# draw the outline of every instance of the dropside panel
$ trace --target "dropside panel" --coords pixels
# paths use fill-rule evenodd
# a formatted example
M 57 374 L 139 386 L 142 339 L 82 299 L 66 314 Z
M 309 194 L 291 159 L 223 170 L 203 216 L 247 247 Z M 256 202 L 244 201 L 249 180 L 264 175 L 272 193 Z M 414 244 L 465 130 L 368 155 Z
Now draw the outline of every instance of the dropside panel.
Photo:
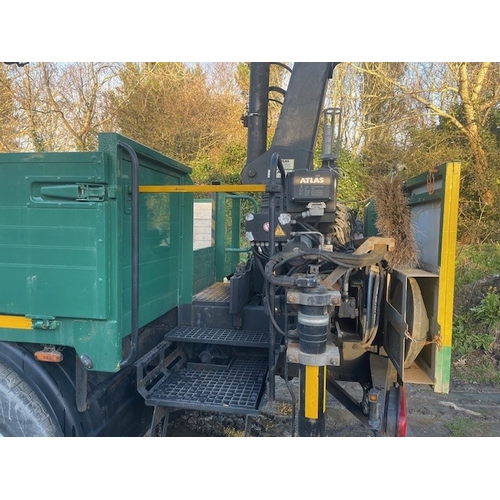
M 139 193 L 139 326 L 142 327 L 177 307 L 187 279 L 192 283 L 192 221 L 193 215 L 192 201 L 193 195 L 189 193 L 170 194 L 162 193 Z M 114 232 L 112 245 L 116 245 L 111 253 L 116 295 L 113 299 L 115 306 L 119 308 L 118 317 L 123 324 L 121 330 L 122 337 L 127 335 L 131 332 L 132 248 L 132 200 L 131 169 L 132 163 L 129 154 L 120 147 L 119 143 L 126 143 L 136 152 L 139 165 L 139 185 L 173 185 L 192 184 L 189 174 L 191 169 L 141 144 L 116 134 L 109 133 L 99 135 L 99 149 L 106 153 L 111 165 L 117 165 L 114 169 L 117 185 L 118 212 L 112 226 Z
M 108 317 L 108 292 L 107 285 L 108 266 L 105 256 L 109 226 L 108 192 L 104 183 L 105 178 L 103 156 L 98 153 L 58 153 L 38 154 L 8 154 L 0 156 L 0 266 L 3 284 L 0 290 L 0 313 L 7 314 L 39 317 L 50 316 L 77 318 L 104 319 Z

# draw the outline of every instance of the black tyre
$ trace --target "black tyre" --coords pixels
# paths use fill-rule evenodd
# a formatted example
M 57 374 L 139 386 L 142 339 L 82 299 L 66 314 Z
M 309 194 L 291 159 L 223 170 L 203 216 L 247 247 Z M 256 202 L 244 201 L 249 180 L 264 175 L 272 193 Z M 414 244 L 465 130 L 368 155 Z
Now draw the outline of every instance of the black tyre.
M 47 411 L 42 402 L 34 392 L 32 388 L 20 376 L 5 365 L 0 362 L 0 436 L 7 437 L 48 437 L 57 435 L 57 428 Z

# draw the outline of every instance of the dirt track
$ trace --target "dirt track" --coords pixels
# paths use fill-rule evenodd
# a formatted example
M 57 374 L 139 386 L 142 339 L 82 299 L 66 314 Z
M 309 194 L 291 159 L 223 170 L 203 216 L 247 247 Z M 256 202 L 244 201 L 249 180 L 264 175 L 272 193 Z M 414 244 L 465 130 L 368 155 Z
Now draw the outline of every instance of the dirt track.
M 452 436 L 475 437 L 500 437 L 500 387 L 486 387 L 477 385 L 459 386 L 452 388 L 449 394 L 435 394 L 429 386 L 407 385 L 409 434 L 413 437 L 448 437 Z M 174 422 L 170 434 L 176 436 L 242 436 L 244 427 L 244 418 L 229 415 L 203 414 L 193 412 L 182 416 Z M 290 396 L 284 385 L 277 385 L 275 402 L 267 405 L 261 415 L 252 420 L 250 436 L 269 437 L 291 436 L 291 413 Z M 368 437 L 372 435 L 358 420 L 337 401 L 329 395 L 327 401 L 326 437 Z
M 486 437 L 500 437 L 500 387 L 487 387 L 476 385 L 454 387 L 448 395 L 435 394 L 428 386 L 410 386 L 408 391 L 409 419 L 410 429 L 414 436 L 421 437 L 469 436 Z

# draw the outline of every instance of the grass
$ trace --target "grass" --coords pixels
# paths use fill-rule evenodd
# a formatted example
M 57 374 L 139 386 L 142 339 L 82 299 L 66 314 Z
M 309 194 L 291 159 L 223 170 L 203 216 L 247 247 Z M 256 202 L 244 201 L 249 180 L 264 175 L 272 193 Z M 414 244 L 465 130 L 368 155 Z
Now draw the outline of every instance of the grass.
M 500 322 L 500 295 L 495 287 L 490 287 L 485 295 L 477 306 L 471 308 L 470 311 L 474 319 L 475 319 L 489 325 L 493 328 L 497 327 Z
M 451 437 L 480 437 L 484 435 L 481 425 L 477 422 L 470 418 L 466 417 L 455 417 L 452 421 L 447 424 Z
M 457 252 L 455 278 L 455 311 L 453 329 L 453 353 L 452 378 L 469 383 L 476 383 L 490 385 L 500 385 L 500 372 L 499 368 L 500 352 L 500 294 L 498 288 L 488 285 L 488 280 L 500 274 L 500 244 L 485 244 L 481 245 L 463 245 L 458 247 Z M 481 287 L 476 285 L 482 283 Z
M 467 285 L 491 275 L 500 274 L 500 244 L 483 244 L 481 245 L 457 245 L 455 280 L 455 287 L 456 291 Z
M 477 350 L 469 352 L 466 356 L 455 359 L 452 366 L 452 377 L 455 382 L 493 386 L 491 385 L 500 385 L 500 372 L 498 368 L 498 361 L 483 351 Z
M 479 350 L 491 353 L 495 343 L 496 337 L 489 332 L 489 324 L 476 318 L 470 310 L 455 316 L 453 327 L 454 349 L 456 357 L 462 357 L 472 352 Z

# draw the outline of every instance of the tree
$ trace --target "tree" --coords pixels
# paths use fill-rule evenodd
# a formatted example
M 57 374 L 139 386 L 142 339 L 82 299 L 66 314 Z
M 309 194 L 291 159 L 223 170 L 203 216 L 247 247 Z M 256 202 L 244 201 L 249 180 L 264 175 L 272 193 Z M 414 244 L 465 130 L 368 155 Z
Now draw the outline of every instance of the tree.
M 6 70 L 2 65 L 0 68 L 0 152 L 9 152 L 15 150 L 16 127 L 15 125 L 14 106 L 12 96 L 11 84 L 7 76 Z
M 362 79 L 359 72 L 350 64 L 341 63 L 336 66 L 333 73 L 333 77 L 327 89 L 326 106 L 341 109 L 341 126 L 342 148 L 350 153 L 354 157 L 360 156 L 363 142 L 363 118 L 361 102 Z
M 234 65 L 225 65 L 221 63 L 205 67 L 199 64 L 191 65 L 180 62 L 150 62 L 148 63 L 127 63 L 120 73 L 121 85 L 115 91 L 112 101 L 116 111 L 117 123 L 122 133 L 194 168 L 194 178 L 206 178 L 207 169 L 215 169 L 225 151 L 237 144 L 241 144 L 244 134 L 240 119 L 243 109 L 243 103 L 234 80 Z
M 474 184 L 481 202 L 486 206 L 493 206 L 497 196 L 497 189 L 492 182 L 493 171 L 484 142 L 484 131 L 488 118 L 499 103 L 499 69 L 497 64 L 487 62 L 477 63 L 459 62 L 455 63 L 421 63 L 408 65 L 403 74 L 393 75 L 389 72 L 381 70 L 379 65 L 354 65 L 362 74 L 378 83 L 380 91 L 392 94 L 396 91 L 410 98 L 415 106 L 410 107 L 406 118 L 416 117 L 425 118 L 431 123 L 437 124 L 437 117 L 447 120 L 466 140 L 470 151 L 475 178 Z
M 106 103 L 107 95 L 117 73 L 118 63 L 82 63 L 30 63 L 20 68 L 13 68 L 10 72 L 10 94 L 16 108 L 16 117 L 19 125 L 18 136 L 19 149 L 42 151 L 54 151 L 75 149 L 81 151 L 92 149 L 96 146 L 97 133 L 103 130 L 111 120 Z

